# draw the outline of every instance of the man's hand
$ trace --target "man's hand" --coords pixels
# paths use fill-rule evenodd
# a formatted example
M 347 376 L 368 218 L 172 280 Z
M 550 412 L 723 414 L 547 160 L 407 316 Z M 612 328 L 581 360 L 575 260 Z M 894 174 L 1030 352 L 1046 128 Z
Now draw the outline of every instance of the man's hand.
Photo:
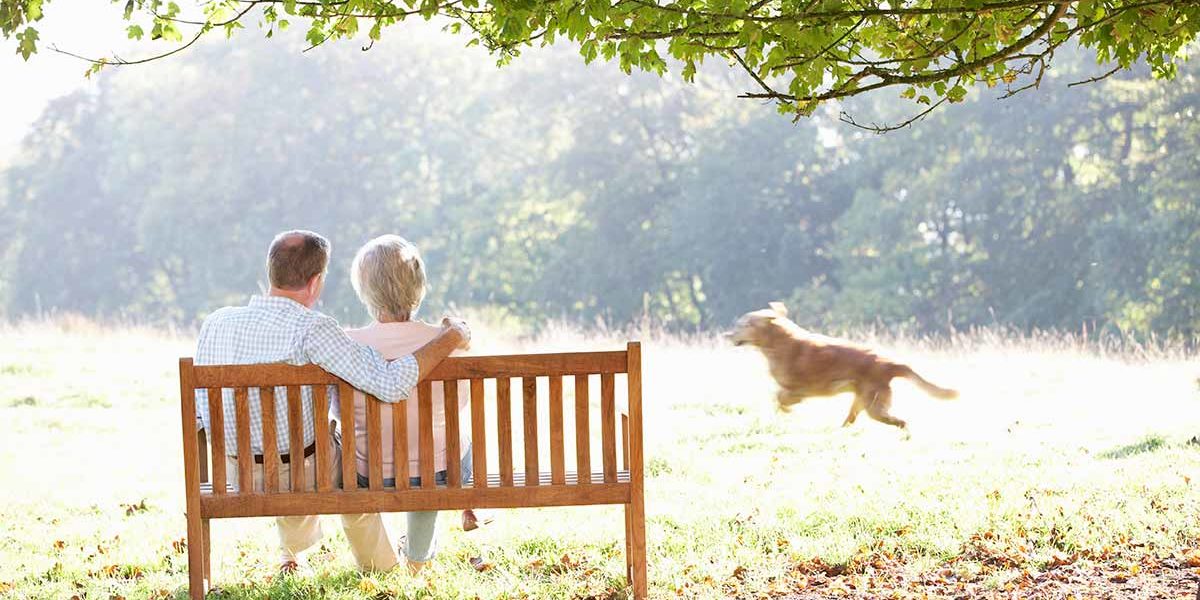
M 461 340 L 457 349 L 466 350 L 470 348 L 471 332 L 465 320 L 457 317 L 443 317 L 442 324 L 443 329 L 454 330 L 459 334 Z

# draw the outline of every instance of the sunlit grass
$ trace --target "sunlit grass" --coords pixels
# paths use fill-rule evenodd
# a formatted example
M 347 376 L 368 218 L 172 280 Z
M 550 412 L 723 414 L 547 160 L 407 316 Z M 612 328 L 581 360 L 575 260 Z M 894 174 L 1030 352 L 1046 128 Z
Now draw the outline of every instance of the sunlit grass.
M 933 401 L 905 383 L 897 383 L 896 413 L 912 423 L 912 438 L 862 417 L 852 429 L 840 429 L 849 398 L 812 400 L 780 415 L 771 402 L 773 386 L 760 356 L 707 337 L 677 338 L 651 333 L 644 336 L 647 491 L 651 589 L 655 597 L 748 597 L 787 589 L 811 561 L 866 570 L 877 560 L 895 561 L 914 573 L 947 566 L 960 575 L 1002 585 L 1023 569 L 1038 569 L 1066 555 L 1118 562 L 1176 555 L 1200 540 L 1200 498 L 1190 483 L 1200 480 L 1200 447 L 1188 441 L 1200 432 L 1200 392 L 1196 357 L 1180 349 L 1107 345 L 1051 334 L 1023 338 L 984 331 L 940 341 L 863 336 L 905 359 L 930 380 L 962 391 L 957 402 Z M 192 335 L 71 322 L 0 327 L 0 483 L 0 592 L 18 598 L 179 597 L 187 564 L 178 544 L 184 533 L 175 362 L 191 351 Z M 441 554 L 420 579 L 400 573 L 364 576 L 355 572 L 335 518 L 325 521 L 327 539 L 303 578 L 273 578 L 273 524 L 267 519 L 219 521 L 214 525 L 216 580 L 226 598 L 621 597 L 624 565 L 620 510 L 567 508 L 505 512 L 494 526 L 467 535 L 458 530 L 456 515 L 443 513 Z M 616 348 L 630 335 L 557 327 L 529 340 L 475 332 L 477 352 Z M 482 554 L 495 566 L 482 574 L 472 569 L 466 559 Z

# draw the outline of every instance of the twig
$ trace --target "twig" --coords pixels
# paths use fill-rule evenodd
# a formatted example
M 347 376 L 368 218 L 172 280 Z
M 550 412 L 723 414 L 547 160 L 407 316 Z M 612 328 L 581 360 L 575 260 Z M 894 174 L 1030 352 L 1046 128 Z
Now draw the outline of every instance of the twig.
M 865 125 L 858 122 L 850 115 L 843 110 L 839 116 L 839 121 L 846 123 L 854 127 L 875 133 L 880 134 L 898 130 L 907 127 L 924 118 L 939 107 L 949 99 L 944 97 L 931 106 L 903 122 L 895 125 L 880 125 L 873 123 L 869 125 Z
M 1119 64 L 1118 66 L 1103 74 L 1083 80 L 1073 82 L 1068 84 L 1067 87 L 1073 87 L 1097 82 L 1108 78 L 1120 71 L 1122 68 Z

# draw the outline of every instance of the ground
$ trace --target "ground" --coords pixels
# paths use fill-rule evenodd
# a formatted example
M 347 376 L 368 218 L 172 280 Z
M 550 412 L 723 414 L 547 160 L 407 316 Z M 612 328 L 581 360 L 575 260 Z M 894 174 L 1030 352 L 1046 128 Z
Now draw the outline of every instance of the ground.
M 906 358 L 929 380 L 962 390 L 960 401 L 936 401 L 898 382 L 896 412 L 914 425 L 911 437 L 863 418 L 852 429 L 839 428 L 849 398 L 814 400 L 781 415 L 771 403 L 773 389 L 760 356 L 713 339 L 644 335 L 648 529 L 651 595 L 656 598 L 1196 598 L 1200 556 L 1200 497 L 1191 485 L 1200 475 L 1200 395 L 1196 357 L 1181 350 L 1099 347 L 1061 336 L 1014 337 L 984 332 L 941 341 L 881 340 L 892 353 Z M 176 360 L 191 351 L 191 333 L 104 326 L 70 319 L 0 328 L 0 594 L 2 598 L 179 598 L 186 579 Z M 464 535 L 449 517 L 440 521 L 441 553 L 424 576 L 358 574 L 334 519 L 326 521 L 328 537 L 299 578 L 273 577 L 271 522 L 261 519 L 217 522 L 213 531 L 219 598 L 624 598 L 622 521 L 615 508 L 506 510 L 494 526 Z M 617 348 L 627 336 L 562 330 L 529 340 L 494 331 L 476 331 L 480 351 Z M 489 568 L 478 573 L 467 560 L 486 555 Z

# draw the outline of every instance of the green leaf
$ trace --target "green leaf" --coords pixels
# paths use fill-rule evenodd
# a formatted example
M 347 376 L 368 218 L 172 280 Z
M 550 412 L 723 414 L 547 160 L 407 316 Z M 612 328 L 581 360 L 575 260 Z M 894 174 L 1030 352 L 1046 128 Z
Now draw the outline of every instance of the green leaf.
M 684 66 L 683 70 L 681 72 L 681 77 L 688 82 L 693 82 L 697 69 L 695 61 L 687 61 Z
M 144 32 L 141 26 L 136 24 L 128 26 L 127 31 L 127 35 L 128 39 L 140 40 L 144 37 Z
M 306 41 L 312 46 L 316 46 L 321 44 L 327 39 L 323 29 L 319 24 L 314 23 L 307 33 L 306 36 Z
M 39 38 L 38 31 L 32 27 L 28 27 L 22 32 L 17 34 L 18 44 L 17 53 L 21 55 L 24 60 L 28 61 L 31 56 L 37 52 L 37 42 Z
M 26 22 L 33 22 L 42 19 L 42 8 L 43 0 L 29 0 L 26 5 Z
M 183 38 L 182 33 L 174 23 L 168 22 L 163 25 L 161 33 L 163 39 L 173 42 L 182 42 Z
M 594 39 L 589 39 L 582 44 L 581 49 L 581 53 L 584 58 L 586 64 L 589 64 L 597 58 L 599 53 L 598 42 Z

